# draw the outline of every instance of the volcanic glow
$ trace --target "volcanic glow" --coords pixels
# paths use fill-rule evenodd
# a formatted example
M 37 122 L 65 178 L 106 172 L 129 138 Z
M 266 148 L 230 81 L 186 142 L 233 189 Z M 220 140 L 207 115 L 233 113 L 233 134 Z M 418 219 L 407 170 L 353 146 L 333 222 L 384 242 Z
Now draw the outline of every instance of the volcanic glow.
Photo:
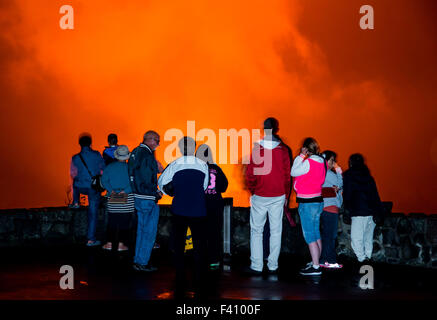
M 437 137 L 435 132 L 437 69 L 437 6 L 434 0 L 363 1 L 351 0 L 191 1 L 45 0 L 0 1 L 0 81 L 2 161 L 3 174 L 0 180 L 1 208 L 52 206 L 64 205 L 70 182 L 68 169 L 71 156 L 78 151 L 77 138 L 82 131 L 92 132 L 94 149 L 102 151 L 108 132 L 118 133 L 120 143 L 135 147 L 146 130 L 153 129 L 161 134 L 161 146 L 157 151 L 157 158 L 166 166 L 163 155 L 168 142 L 163 141 L 164 132 L 172 127 L 185 131 L 187 121 L 194 120 L 197 128 L 226 129 L 259 129 L 264 118 L 274 115 L 280 122 L 280 134 L 295 152 L 304 136 L 314 136 L 323 148 L 336 150 L 344 170 L 350 153 L 360 152 L 365 155 L 384 200 L 394 201 L 394 210 L 403 212 L 422 211 L 429 213 L 437 211 L 436 193 Z M 224 165 L 224 169 L 230 180 L 230 186 L 225 196 L 234 197 L 234 205 L 248 206 L 248 195 L 241 181 L 241 165 Z M 359 28 L 359 7 L 368 3 L 375 8 L 375 30 L 365 32 Z M 71 5 L 75 11 L 74 30 L 61 30 L 59 8 L 65 4 Z

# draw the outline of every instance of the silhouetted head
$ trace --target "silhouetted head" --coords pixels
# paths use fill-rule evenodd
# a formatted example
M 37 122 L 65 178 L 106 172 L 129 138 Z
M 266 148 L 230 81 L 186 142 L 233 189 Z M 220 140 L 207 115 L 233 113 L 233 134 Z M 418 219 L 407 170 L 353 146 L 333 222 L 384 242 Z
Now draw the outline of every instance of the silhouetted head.
M 264 122 L 264 130 L 271 130 L 272 135 L 277 135 L 277 134 L 279 130 L 279 123 L 277 119 L 272 117 L 268 117 Z
M 92 143 L 92 139 L 91 134 L 87 133 L 82 133 L 79 137 L 79 144 L 82 148 L 85 147 L 90 147 Z
M 323 152 L 322 155 L 325 159 L 327 161 L 328 167 L 331 170 L 334 166 L 337 161 L 337 155 L 334 151 L 328 150 L 327 150 Z
M 195 140 L 193 138 L 185 136 L 179 141 L 178 145 L 181 152 L 183 156 L 194 156 L 195 152 L 196 146 Z
M 320 153 L 320 149 L 318 144 L 316 140 L 314 138 L 310 137 L 309 137 L 305 139 L 303 143 L 303 149 L 304 147 L 307 151 L 308 155 L 317 155 Z
M 155 151 L 158 146 L 159 146 L 160 142 L 160 137 L 158 133 L 154 131 L 150 130 L 146 132 L 143 137 L 143 144 L 147 145 L 152 151 Z
M 354 154 L 352 154 L 349 159 L 349 168 L 353 170 L 361 171 L 365 173 L 370 173 L 368 168 L 365 162 L 365 159 L 362 154 L 356 153 Z
M 109 133 L 107 140 L 108 140 L 108 144 L 111 146 L 113 146 L 117 145 L 118 141 L 118 138 L 116 134 L 112 133 L 110 135 Z
M 209 164 L 213 164 L 214 162 L 214 161 L 211 148 L 207 144 L 203 144 L 198 147 L 198 148 L 195 155 L 198 158 Z

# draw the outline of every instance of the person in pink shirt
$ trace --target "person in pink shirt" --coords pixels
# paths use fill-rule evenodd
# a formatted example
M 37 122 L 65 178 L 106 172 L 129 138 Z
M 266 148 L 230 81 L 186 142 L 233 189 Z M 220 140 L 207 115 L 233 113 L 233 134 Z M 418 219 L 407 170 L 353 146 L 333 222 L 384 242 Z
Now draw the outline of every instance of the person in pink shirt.
M 303 143 L 300 155 L 295 158 L 291 171 L 291 176 L 294 178 L 293 187 L 296 192 L 296 199 L 304 237 L 308 245 L 312 260 L 301 270 L 300 274 L 312 276 L 321 275 L 321 269 L 319 263 L 322 247 L 320 232 L 320 216 L 323 210 L 322 186 L 325 180 L 327 169 L 327 165 L 325 159 L 319 154 L 320 150 L 317 141 L 313 138 L 306 138 Z

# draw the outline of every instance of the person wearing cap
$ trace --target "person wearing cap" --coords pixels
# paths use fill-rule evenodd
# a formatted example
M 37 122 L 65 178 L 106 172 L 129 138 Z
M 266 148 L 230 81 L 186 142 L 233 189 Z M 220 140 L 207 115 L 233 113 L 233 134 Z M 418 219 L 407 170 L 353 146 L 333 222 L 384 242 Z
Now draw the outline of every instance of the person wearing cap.
M 135 202 L 130 183 L 128 172 L 128 166 L 126 162 L 130 158 L 130 153 L 128 147 L 120 144 L 114 152 L 114 157 L 117 161 L 109 164 L 105 169 L 102 176 L 102 184 L 107 191 L 108 201 L 108 226 L 107 235 L 108 241 L 102 248 L 106 250 L 112 250 L 125 251 L 129 248 L 126 246 L 131 217 L 135 210 Z M 118 241 L 118 247 L 116 245 Z

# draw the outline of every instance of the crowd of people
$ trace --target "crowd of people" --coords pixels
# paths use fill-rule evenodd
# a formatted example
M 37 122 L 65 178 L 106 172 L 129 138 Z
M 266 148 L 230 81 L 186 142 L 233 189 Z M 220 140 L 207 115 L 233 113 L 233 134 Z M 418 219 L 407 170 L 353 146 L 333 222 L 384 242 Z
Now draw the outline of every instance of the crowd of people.
M 186 136 L 178 142 L 182 156 L 169 164 L 165 169 L 155 157 L 155 150 L 160 146 L 160 135 L 154 131 L 148 131 L 144 134 L 142 143 L 130 152 L 126 145 L 118 145 L 117 134 L 108 135 L 108 146 L 101 154 L 91 148 L 92 140 L 89 134 L 81 135 L 79 141 L 82 150 L 71 159 L 71 176 L 73 180 L 73 197 L 72 208 L 80 208 L 80 195 L 88 195 L 88 228 L 86 245 L 91 247 L 103 245 L 96 238 L 97 214 L 103 191 L 106 190 L 108 221 L 107 242 L 101 247 L 106 250 L 128 251 L 129 226 L 135 212 L 137 217 L 137 227 L 133 268 L 138 271 L 152 272 L 158 269 L 149 263 L 157 234 L 159 215 L 158 201 L 165 194 L 172 197 L 172 250 L 174 254 L 177 287 L 183 288 L 186 284 L 184 256 L 187 228 L 191 230 L 195 266 L 193 276 L 196 285 L 201 286 L 209 269 L 219 269 L 221 261 L 221 237 L 224 203 L 222 195 L 227 189 L 228 181 L 223 171 L 214 161 L 210 147 L 204 144 L 197 147 L 194 139 Z M 304 277 L 322 275 L 322 268 L 338 269 L 343 267 L 337 262 L 336 245 L 339 212 L 351 219 L 351 245 L 359 262 L 364 262 L 372 257 L 374 222 L 381 216 L 383 209 L 374 180 L 361 154 L 350 155 L 348 170 L 343 173 L 337 162 L 337 154 L 330 150 L 321 152 L 318 142 L 313 138 L 306 138 L 303 142 L 299 155 L 293 160 L 291 149 L 279 138 L 279 123 L 274 117 L 264 120 L 264 138 L 254 144 L 250 161 L 245 170 L 246 185 L 250 193 L 250 265 L 245 270 L 251 274 L 260 274 L 265 270 L 269 273 L 277 273 L 281 245 L 284 210 L 288 208 L 292 189 L 294 189 L 303 236 L 308 246 L 311 260 L 300 272 Z M 256 173 L 264 164 L 256 159 L 257 155 L 262 155 L 270 152 L 271 169 L 262 174 Z M 263 245 L 267 220 L 268 251 Z

